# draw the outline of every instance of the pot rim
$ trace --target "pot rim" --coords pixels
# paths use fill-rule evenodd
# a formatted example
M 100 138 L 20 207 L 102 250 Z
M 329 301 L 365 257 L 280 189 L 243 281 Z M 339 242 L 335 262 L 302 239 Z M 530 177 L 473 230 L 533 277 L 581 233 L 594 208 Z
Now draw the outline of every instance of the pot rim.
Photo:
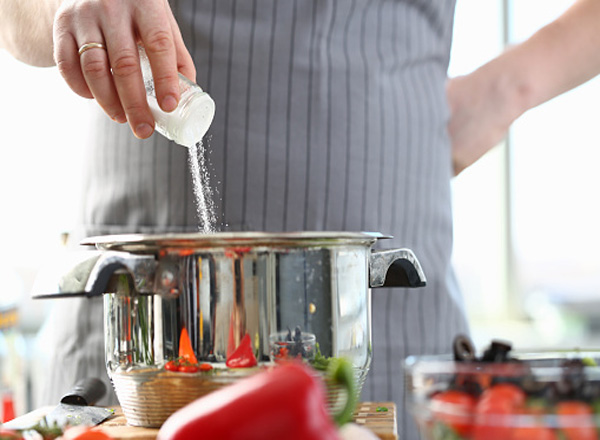
M 240 231 L 242 232 L 219 232 L 208 234 L 199 232 L 183 233 L 148 234 L 126 234 L 108 235 L 88 237 L 79 243 L 85 246 L 92 245 L 101 250 L 118 250 L 131 252 L 140 251 L 149 251 L 166 248 L 205 248 L 219 246 L 229 247 L 236 246 L 272 246 L 276 245 L 285 246 L 341 245 L 354 244 L 369 246 L 379 239 L 387 239 L 392 237 L 376 232 L 356 232 L 312 231 L 276 232 Z

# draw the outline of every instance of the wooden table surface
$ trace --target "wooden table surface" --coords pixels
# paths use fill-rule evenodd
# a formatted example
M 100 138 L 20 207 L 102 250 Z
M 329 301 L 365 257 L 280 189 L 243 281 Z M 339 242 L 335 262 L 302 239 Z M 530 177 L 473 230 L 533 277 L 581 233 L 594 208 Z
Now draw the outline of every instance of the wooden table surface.
M 358 405 L 354 417 L 354 422 L 369 429 L 378 437 L 383 440 L 398 440 L 397 429 L 396 407 L 393 402 L 363 402 Z M 158 429 L 136 427 L 128 425 L 120 407 L 115 407 L 115 414 L 93 429 L 104 431 L 116 440 L 155 440 L 157 435 Z M 53 407 L 44 407 L 20 417 L 23 422 L 29 422 L 34 423 L 50 411 Z M 382 411 L 385 407 L 388 411 Z

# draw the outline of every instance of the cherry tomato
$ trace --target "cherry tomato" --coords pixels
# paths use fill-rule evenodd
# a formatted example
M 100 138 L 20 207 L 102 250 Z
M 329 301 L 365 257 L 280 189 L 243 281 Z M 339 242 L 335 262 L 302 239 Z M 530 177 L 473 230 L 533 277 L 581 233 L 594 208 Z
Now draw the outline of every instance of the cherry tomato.
M 0 439 L 7 440 L 19 440 L 23 439 L 22 435 L 19 432 L 11 430 L 0 428 Z
M 281 361 L 287 359 L 287 358 L 289 354 L 289 350 L 287 347 L 283 346 L 279 348 L 278 352 L 275 356 L 275 360 L 276 362 Z
M 63 434 L 62 439 L 65 440 L 115 440 L 110 435 L 99 429 L 93 429 L 89 427 L 81 426 L 76 426 L 67 429 Z
M 465 392 L 456 390 L 448 390 L 434 395 L 431 399 L 432 411 L 435 418 L 450 427 L 461 436 L 469 436 L 472 429 L 472 424 L 476 403 L 476 399 L 471 395 Z
M 178 372 L 190 373 L 194 373 L 199 371 L 199 367 L 195 365 L 191 364 L 181 364 L 177 369 Z
M 168 361 L 164 366 L 165 370 L 172 371 L 178 371 L 178 365 L 175 361 L 171 360 L 172 361 Z
M 201 363 L 198 367 L 200 371 L 209 371 L 213 369 L 213 367 L 211 364 L 207 363 Z
M 558 423 L 562 431 L 565 436 L 566 440 L 593 440 L 597 439 L 594 421 L 592 417 L 593 413 L 591 406 L 585 402 L 577 401 L 564 401 L 557 404 L 556 411 L 558 418 Z
M 230 247 L 232 248 L 227 248 L 225 251 L 225 256 L 228 258 L 234 258 L 239 257 L 248 252 L 251 251 L 251 247 Z
M 481 397 L 481 401 L 491 400 L 492 401 L 505 400 L 515 408 L 525 406 L 526 396 L 524 391 L 516 385 L 509 383 L 501 383 L 492 386 L 486 390 L 484 392 Z
M 558 439 L 557 435 L 551 428 L 539 425 L 541 426 L 527 426 L 517 427 L 513 430 L 511 440 L 556 440 Z
M 473 431 L 473 439 L 478 440 L 504 440 L 510 438 L 512 431 L 513 417 L 519 414 L 519 409 L 514 404 L 515 399 L 501 389 L 497 392 L 492 391 L 494 386 L 484 392 L 476 405 Z

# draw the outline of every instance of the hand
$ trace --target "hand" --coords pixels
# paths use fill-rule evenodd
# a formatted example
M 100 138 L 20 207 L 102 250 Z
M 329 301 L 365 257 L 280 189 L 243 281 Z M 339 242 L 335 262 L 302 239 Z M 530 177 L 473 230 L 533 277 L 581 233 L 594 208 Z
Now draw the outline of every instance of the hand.
M 138 43 L 144 46 L 150 62 L 154 78 L 158 103 L 164 111 L 172 111 L 177 107 L 179 99 L 178 71 L 195 82 L 195 69 L 167 0 L 121 0 L 117 1 L 103 0 L 64 0 L 56 15 L 53 32 L 55 60 L 60 72 L 72 90 L 85 98 L 95 98 L 109 117 L 120 123 L 128 122 L 137 138 L 147 138 L 153 133 L 154 120 L 147 103 L 137 48 Z M 89 42 L 103 43 L 107 50 L 95 48 L 86 51 L 79 56 L 78 48 Z
M 454 173 L 457 175 L 480 158 L 503 139 L 513 119 L 507 110 L 506 98 L 500 90 L 501 86 L 488 79 L 479 70 L 468 75 L 454 78 L 448 80 L 446 89 L 448 101 L 451 113 L 448 128 L 451 142 Z

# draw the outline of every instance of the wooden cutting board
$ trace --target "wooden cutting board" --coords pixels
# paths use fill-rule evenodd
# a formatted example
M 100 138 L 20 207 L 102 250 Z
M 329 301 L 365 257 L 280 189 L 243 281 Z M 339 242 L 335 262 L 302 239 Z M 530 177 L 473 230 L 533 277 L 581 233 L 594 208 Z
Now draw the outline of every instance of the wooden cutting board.
M 354 422 L 369 429 L 382 440 L 398 440 L 397 427 L 396 405 L 392 402 L 364 402 L 359 404 L 355 413 L 354 418 Z
M 396 407 L 393 402 L 364 402 L 359 404 L 354 416 L 354 422 L 369 429 L 378 437 L 383 440 L 398 440 L 397 429 Z M 143 428 L 128 425 L 120 407 L 115 407 L 115 414 L 105 421 L 93 429 L 104 431 L 116 440 L 155 440 L 159 429 Z M 20 421 L 25 424 L 29 423 L 34 424 L 50 411 L 53 407 L 44 407 L 27 414 L 19 417 Z
M 355 413 L 354 422 L 369 429 L 382 440 L 398 440 L 397 431 L 396 406 L 393 402 L 365 402 L 359 404 Z M 119 407 L 115 408 L 115 415 L 93 429 L 104 431 L 116 440 L 155 440 L 157 435 L 158 429 L 136 427 L 128 425 Z M 388 411 L 384 411 L 385 407 Z

